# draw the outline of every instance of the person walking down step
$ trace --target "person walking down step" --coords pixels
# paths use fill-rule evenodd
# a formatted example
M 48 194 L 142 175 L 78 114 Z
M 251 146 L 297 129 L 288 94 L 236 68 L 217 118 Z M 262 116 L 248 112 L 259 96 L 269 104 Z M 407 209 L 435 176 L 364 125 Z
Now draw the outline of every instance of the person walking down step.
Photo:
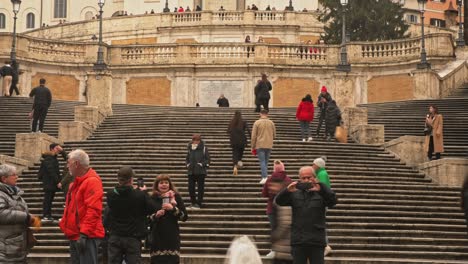
M 262 109 L 260 113 L 260 119 L 255 122 L 253 126 L 251 138 L 251 143 L 252 153 L 257 155 L 259 160 L 261 171 L 261 179 L 260 184 L 265 184 L 268 176 L 268 163 L 269 159 L 273 146 L 273 141 L 276 136 L 276 130 L 274 122 L 268 118 L 268 112 L 266 109 Z
M 40 79 L 40 86 L 36 87 L 30 92 L 29 97 L 34 97 L 34 101 L 32 109 L 32 116 L 33 120 L 32 125 L 32 132 L 43 132 L 45 120 L 48 112 L 48 110 L 51 105 L 52 99 L 52 95 L 49 89 L 45 87 L 46 79 Z M 38 125 L 39 122 L 39 127 Z
M 328 173 L 325 168 L 326 164 L 326 162 L 324 158 L 318 158 L 313 161 L 313 165 L 312 166 L 314 169 L 316 175 L 319 182 L 324 184 L 329 188 L 331 189 L 331 184 L 330 179 Z M 326 230 L 325 229 L 326 241 L 326 245 L 324 253 L 325 256 L 329 255 L 332 251 L 332 249 L 329 245 L 328 235 Z
M 272 86 L 265 73 L 262 74 L 262 79 L 258 81 L 257 85 L 256 85 L 254 90 L 255 94 L 255 101 L 256 107 L 255 112 L 260 112 L 261 108 L 262 105 L 264 109 L 268 111 L 269 109 L 270 91 L 272 90 Z
M 186 165 L 188 172 L 188 187 L 190 196 L 191 204 L 190 208 L 198 209 L 203 206 L 205 180 L 210 163 L 210 157 L 208 149 L 202 139 L 200 134 L 194 134 L 191 142 L 187 145 Z
M 325 117 L 326 129 L 326 138 L 328 142 L 332 139 L 336 139 L 335 138 L 336 127 L 340 125 L 341 119 L 341 112 L 336 103 L 334 100 L 332 100 L 327 108 Z
M 0 76 L 4 77 L 3 78 L 2 89 L 2 95 L 7 97 L 10 96 L 9 90 L 11 86 L 13 78 L 14 72 L 14 71 L 8 60 L 2 68 L 0 68 Z
M 316 137 L 319 137 L 321 128 L 322 125 L 325 120 L 326 115 L 326 111 L 328 107 L 328 104 L 332 101 L 332 97 L 331 96 L 328 92 L 326 87 L 322 85 L 321 92 L 318 97 L 317 103 L 317 107 L 318 105 L 320 111 L 319 116 L 319 120 L 317 128 Z M 326 138 L 326 135 L 323 137 Z
M 424 147 L 428 157 L 429 161 L 433 160 L 433 153 L 435 153 L 435 160 L 440 159 L 441 155 L 444 151 L 443 130 L 443 115 L 439 114 L 438 107 L 432 104 L 429 108 L 429 114 L 426 115 L 425 126 L 424 133 L 425 131 L 425 143 Z
M 38 172 L 38 178 L 42 183 L 44 193 L 43 206 L 43 214 L 42 221 L 54 221 L 54 218 L 52 216 L 52 205 L 56 192 L 59 191 L 59 185 L 62 179 L 60 169 L 58 158 L 58 154 L 62 154 L 63 148 L 59 144 L 53 143 L 49 145 L 49 151 L 43 153 L 40 168 Z
M 314 139 L 311 137 L 310 128 L 310 123 L 313 121 L 314 117 L 314 108 L 313 101 L 310 94 L 307 94 L 302 100 L 299 105 L 296 112 L 296 118 L 299 122 L 300 123 L 302 142 L 308 141 L 312 141 Z
M 185 208 L 184 203 L 180 195 L 177 191 L 169 176 L 164 175 L 157 176 L 153 186 L 152 200 L 155 205 L 155 213 L 150 217 L 151 221 L 150 227 L 151 239 L 151 249 L 150 253 L 151 259 L 151 264 L 176 264 L 180 263 L 180 237 L 179 220 L 184 222 L 189 218 Z
M 243 120 L 242 115 L 240 111 L 236 111 L 230 123 L 227 131 L 229 135 L 230 139 L 230 143 L 232 150 L 232 155 L 233 167 L 234 175 L 237 175 L 237 170 L 243 167 L 243 163 L 242 161 L 245 147 L 248 143 L 246 133 L 248 133 L 251 137 L 251 132 L 245 120 Z

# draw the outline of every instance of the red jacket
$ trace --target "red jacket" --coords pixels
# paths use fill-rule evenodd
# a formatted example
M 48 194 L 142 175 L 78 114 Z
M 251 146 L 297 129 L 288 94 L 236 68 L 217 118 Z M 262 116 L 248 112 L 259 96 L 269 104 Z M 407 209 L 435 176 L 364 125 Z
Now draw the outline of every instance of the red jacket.
M 306 101 L 301 101 L 301 102 L 298 107 L 296 112 L 296 116 L 297 120 L 301 121 L 305 121 L 312 122 L 314 117 L 314 107 L 313 103 Z
M 98 174 L 93 169 L 89 169 L 89 171 L 84 175 L 80 177 L 76 177 L 74 181 L 71 185 L 66 200 L 66 205 L 62 219 L 59 224 L 62 231 L 69 240 L 78 240 L 81 232 L 90 238 L 104 238 L 104 234 L 105 234 L 102 221 L 102 211 L 103 189 L 102 182 Z

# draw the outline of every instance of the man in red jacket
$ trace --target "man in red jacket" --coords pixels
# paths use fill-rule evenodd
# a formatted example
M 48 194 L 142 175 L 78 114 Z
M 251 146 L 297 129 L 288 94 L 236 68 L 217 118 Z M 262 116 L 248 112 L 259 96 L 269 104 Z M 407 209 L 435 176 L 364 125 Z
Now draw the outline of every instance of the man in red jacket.
M 69 188 L 66 200 L 66 205 L 63 216 L 59 224 L 62 231 L 70 241 L 70 257 L 73 264 L 98 264 L 98 246 L 105 233 L 102 222 L 102 209 L 103 189 L 102 182 L 99 176 L 93 169 L 89 167 L 89 156 L 82 150 L 78 149 L 70 152 L 67 163 L 70 174 L 76 178 Z

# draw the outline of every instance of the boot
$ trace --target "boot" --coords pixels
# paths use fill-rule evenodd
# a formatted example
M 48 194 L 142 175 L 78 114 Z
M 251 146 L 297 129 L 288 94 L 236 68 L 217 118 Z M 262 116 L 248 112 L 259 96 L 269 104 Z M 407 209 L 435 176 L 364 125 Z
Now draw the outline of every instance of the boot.
M 233 175 L 236 176 L 238 175 L 238 170 L 237 166 L 234 166 L 233 171 Z

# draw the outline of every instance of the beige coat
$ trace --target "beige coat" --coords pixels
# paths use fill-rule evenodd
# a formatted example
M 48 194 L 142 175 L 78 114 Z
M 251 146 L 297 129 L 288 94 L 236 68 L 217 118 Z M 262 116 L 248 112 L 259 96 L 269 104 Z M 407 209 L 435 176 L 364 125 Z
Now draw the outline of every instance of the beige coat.
M 276 135 L 276 131 L 274 123 L 270 119 L 266 118 L 261 118 L 254 123 L 252 131 L 251 140 L 251 148 L 254 149 L 261 149 L 259 148 L 272 149 L 273 147 L 273 141 Z
M 441 114 L 437 114 L 432 122 L 432 124 L 427 124 L 432 126 L 432 130 L 434 147 L 434 153 L 443 153 L 444 151 L 443 136 L 443 117 Z M 429 149 L 430 135 L 425 136 L 425 143 L 424 147 L 426 153 Z

